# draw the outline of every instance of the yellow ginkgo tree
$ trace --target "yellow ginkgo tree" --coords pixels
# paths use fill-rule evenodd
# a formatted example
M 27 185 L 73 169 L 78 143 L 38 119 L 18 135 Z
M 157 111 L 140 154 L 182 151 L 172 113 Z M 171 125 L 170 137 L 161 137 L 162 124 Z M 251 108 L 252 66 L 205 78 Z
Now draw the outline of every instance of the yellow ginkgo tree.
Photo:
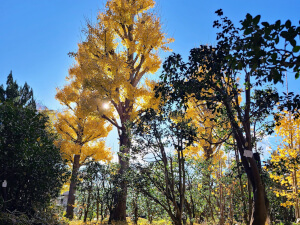
M 194 98 L 190 97 L 187 105 L 188 107 L 186 113 L 186 117 L 190 119 L 193 124 L 197 129 L 197 141 L 194 146 L 189 147 L 190 154 L 196 154 L 201 152 L 206 160 L 210 160 L 213 156 L 213 155 L 230 136 L 230 133 L 226 132 L 230 129 L 229 123 L 226 120 L 222 118 L 218 112 L 208 108 L 203 101 L 198 101 Z
M 205 196 L 207 204 L 207 209 L 213 221 L 215 222 L 212 203 L 213 193 L 219 193 L 218 198 L 220 213 L 220 220 L 224 222 L 224 210 L 225 204 L 220 200 L 224 199 L 224 186 L 221 181 L 223 173 L 226 168 L 226 156 L 222 148 L 223 144 L 231 135 L 228 131 L 230 127 L 227 121 L 223 119 L 220 114 L 215 110 L 209 109 L 203 101 L 198 101 L 190 95 L 187 105 L 186 116 L 197 129 L 197 141 L 186 150 L 187 157 L 193 156 L 195 160 L 202 161 L 206 166 L 205 173 L 203 177 L 203 190 L 206 194 Z M 217 180 L 216 187 L 213 189 L 212 185 L 214 180 Z
M 77 63 L 69 70 L 70 77 L 75 79 L 98 96 L 107 100 L 115 110 L 114 114 L 109 115 L 103 111 L 101 116 L 117 128 L 120 142 L 119 159 L 119 174 L 122 178 L 129 165 L 128 157 L 130 141 L 128 127 L 128 123 L 133 121 L 136 116 L 137 104 L 143 103 L 147 104 L 149 93 L 149 89 L 145 88 L 146 83 L 142 81 L 143 76 L 147 74 L 153 74 L 159 69 L 161 62 L 158 54 L 160 50 L 167 51 L 170 49 L 166 46 L 173 40 L 166 38 L 166 34 L 162 31 L 161 23 L 159 18 L 152 9 L 156 3 L 152 0 L 108 0 L 106 4 L 105 11 L 99 13 L 96 25 L 88 24 L 86 31 L 86 40 L 78 44 L 78 52 L 74 54 Z M 126 220 L 127 183 L 123 178 L 117 188 L 117 192 L 115 196 L 113 210 L 111 214 L 111 220 L 122 221 Z
M 289 207 L 293 206 L 295 209 L 295 217 L 300 219 L 299 199 L 300 189 L 299 191 L 300 181 L 300 166 L 299 162 L 300 144 L 300 117 L 296 118 L 292 116 L 290 112 L 284 112 L 280 117 L 278 124 L 275 129 L 276 134 L 278 138 L 280 138 L 281 142 L 277 150 L 272 153 L 270 162 L 272 167 L 269 167 L 271 171 L 270 176 L 273 180 L 280 184 L 276 187 L 272 189 L 277 196 L 281 196 L 286 198 L 286 202 L 280 204 L 285 207 Z
M 91 94 L 89 91 L 82 89 L 78 83 L 74 82 L 57 91 L 56 98 L 66 109 L 57 115 L 57 120 L 55 124 L 55 127 L 61 138 L 59 145 L 64 157 L 72 164 L 72 172 L 67 206 L 66 217 L 73 219 L 73 214 L 75 201 L 76 183 L 77 185 L 78 172 L 81 166 L 92 160 L 98 161 L 102 160 L 107 161 L 111 159 L 111 152 L 105 145 L 104 139 L 112 128 L 112 125 L 108 125 L 104 119 L 92 114 L 89 108 L 91 98 Z

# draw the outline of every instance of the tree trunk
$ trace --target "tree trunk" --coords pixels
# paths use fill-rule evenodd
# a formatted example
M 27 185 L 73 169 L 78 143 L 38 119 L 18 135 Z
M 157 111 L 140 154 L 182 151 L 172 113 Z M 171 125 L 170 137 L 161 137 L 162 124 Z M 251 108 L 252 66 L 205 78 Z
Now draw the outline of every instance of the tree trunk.
M 116 184 L 118 189 L 115 192 L 113 202 L 114 200 L 113 208 L 110 217 L 109 222 L 115 221 L 121 221 L 126 224 L 126 211 L 127 189 L 127 181 L 126 181 L 124 176 L 129 166 L 129 162 L 127 157 L 126 156 L 129 152 L 129 138 L 125 128 L 124 128 L 119 136 L 120 141 L 119 160 L 120 168 L 118 172 L 118 176 L 119 176 L 121 180 L 119 184 Z
M 77 181 L 78 169 L 79 171 L 80 166 L 79 161 L 80 163 L 80 155 L 74 155 L 73 169 L 72 170 L 71 181 L 69 189 L 68 201 L 67 206 L 66 213 L 65 217 L 66 217 L 72 220 L 74 216 L 74 211 L 75 197 Z
M 100 202 L 100 196 L 99 189 L 100 189 L 97 185 L 97 190 L 96 205 L 96 209 L 97 223 L 99 219 L 99 213 L 100 209 L 99 211 L 100 206 L 99 208 Z
M 263 225 L 266 223 L 267 217 L 267 210 L 266 203 L 265 198 L 266 200 L 265 192 L 260 175 L 258 171 L 257 165 L 254 159 L 250 157 L 250 162 L 254 179 L 254 186 L 252 183 L 254 197 L 253 206 L 253 214 L 250 225 Z
M 241 160 L 248 178 L 251 182 L 253 195 L 253 208 L 250 225 L 263 225 L 266 223 L 268 211 L 267 210 L 265 189 L 264 188 L 257 163 L 253 157 L 254 156 L 244 156 L 245 150 L 252 152 L 251 127 L 250 113 L 251 107 L 251 94 L 250 77 L 250 73 L 246 73 L 245 76 L 245 95 L 246 97 L 245 102 L 244 115 L 242 115 L 241 108 L 238 108 L 237 115 L 232 108 L 232 98 L 226 98 L 223 102 L 226 108 L 227 112 L 233 131 L 234 137 L 236 141 L 238 150 L 241 157 Z M 236 114 L 239 121 L 235 118 Z
M 237 142 L 238 151 L 239 151 L 244 168 L 248 178 L 250 181 L 252 186 L 253 198 L 252 213 L 250 222 L 251 225 L 265 225 L 267 218 L 267 214 L 268 214 L 267 210 L 266 197 L 263 183 L 261 178 L 259 169 L 256 161 L 253 156 L 249 157 L 244 156 L 244 150 L 248 150 L 252 152 L 251 142 L 250 129 L 250 125 L 246 124 L 248 129 L 245 129 L 247 138 L 246 141 L 240 129 L 234 129 L 234 135 Z M 237 126 L 236 124 L 232 124 L 233 126 Z
M 85 224 L 87 220 L 88 210 L 89 210 L 88 205 L 84 212 L 84 222 Z
M 134 224 L 137 225 L 138 223 L 138 208 L 137 199 L 135 199 L 134 202 Z
M 96 208 L 96 216 L 98 222 L 99 219 L 99 200 L 97 197 Z
M 91 200 L 92 186 L 92 182 L 91 182 L 90 186 L 91 185 L 88 189 L 88 194 L 87 203 L 84 216 L 84 221 L 86 224 L 88 214 L 89 212 L 90 204 Z
M 257 163 L 253 157 L 247 157 L 247 158 L 241 154 L 242 161 L 248 177 L 251 183 L 252 187 L 253 196 L 252 215 L 250 214 L 251 216 L 250 225 L 265 225 L 267 218 L 267 212 L 266 199 L 264 187 L 261 179 Z M 244 151 L 243 149 L 239 149 L 240 153 L 243 153 Z M 252 150 L 251 147 L 250 150 Z M 250 204 L 249 207 L 251 207 Z
M 180 219 L 173 221 L 174 223 L 174 225 L 182 225 L 181 219 Z

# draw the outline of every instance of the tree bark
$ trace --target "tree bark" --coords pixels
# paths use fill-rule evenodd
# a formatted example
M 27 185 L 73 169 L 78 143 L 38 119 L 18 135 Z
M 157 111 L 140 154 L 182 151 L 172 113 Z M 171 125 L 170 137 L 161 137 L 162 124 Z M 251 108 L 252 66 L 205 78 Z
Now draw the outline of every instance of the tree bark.
M 118 172 L 118 176 L 120 177 L 120 184 L 115 184 L 118 186 L 116 191 L 115 192 L 113 202 L 114 200 L 113 208 L 110 217 L 109 222 L 115 221 L 121 221 L 126 224 L 126 212 L 127 190 L 127 181 L 126 181 L 124 176 L 129 166 L 129 162 L 127 156 L 126 158 L 126 154 L 129 154 L 129 138 L 125 128 L 124 128 L 119 136 L 120 140 L 119 160 L 120 168 Z
M 97 191 L 96 206 L 96 210 L 97 222 L 99 219 L 99 210 L 100 198 L 99 187 L 97 187 Z
M 77 177 L 80 166 L 79 161 L 80 163 L 80 155 L 74 155 L 73 169 L 72 170 L 71 181 L 69 189 L 69 193 L 67 206 L 66 213 L 65 217 L 66 217 L 72 220 L 74 216 L 74 211 L 75 197 L 77 182 Z
M 236 141 L 238 150 L 240 154 L 242 163 L 244 167 L 246 174 L 250 181 L 252 186 L 253 198 L 253 207 L 250 223 L 252 225 L 265 225 L 267 218 L 267 212 L 266 197 L 264 188 L 257 163 L 253 157 L 244 157 L 244 151 L 248 150 L 252 152 L 250 118 L 250 92 L 251 88 L 249 87 L 245 90 L 246 96 L 246 101 L 244 117 L 238 115 L 239 119 L 242 123 L 242 127 L 238 124 L 235 117 L 234 118 L 235 113 L 233 111 L 230 98 L 226 99 L 224 103 L 227 110 L 227 114 L 230 120 L 233 131 L 234 137 Z M 245 82 L 250 84 L 250 75 L 246 74 Z M 246 138 L 244 135 L 245 132 Z
M 264 187 L 262 182 L 257 164 L 254 158 L 247 158 L 241 154 L 242 161 L 248 177 L 251 183 L 252 187 L 253 197 L 252 214 L 250 222 L 251 225 L 265 225 L 267 218 L 267 212 L 266 199 Z M 239 149 L 240 153 L 244 153 L 244 149 Z M 249 146 L 248 149 L 253 150 Z
M 84 223 L 86 223 L 88 214 L 89 212 L 90 204 L 91 200 L 91 196 L 93 183 L 92 180 L 90 186 L 88 189 L 88 195 L 87 202 L 84 215 Z

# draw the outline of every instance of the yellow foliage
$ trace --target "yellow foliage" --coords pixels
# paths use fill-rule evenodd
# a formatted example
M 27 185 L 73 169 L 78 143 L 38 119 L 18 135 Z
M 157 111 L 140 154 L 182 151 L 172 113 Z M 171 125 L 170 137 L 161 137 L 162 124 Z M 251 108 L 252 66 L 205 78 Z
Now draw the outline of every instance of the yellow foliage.
M 300 174 L 299 172 L 300 166 L 297 162 L 297 158 L 299 154 L 300 148 L 300 118 L 294 118 L 290 113 L 285 111 L 280 115 L 279 125 L 276 126 L 275 130 L 277 137 L 281 138 L 281 143 L 278 147 L 277 150 L 272 153 L 271 157 L 271 161 L 274 166 L 278 166 L 281 170 L 289 171 L 283 174 L 271 173 L 270 177 L 281 185 L 286 187 L 279 191 L 274 189 L 273 190 L 277 197 L 281 196 L 285 196 L 287 200 L 285 203 L 281 203 L 282 206 L 287 207 L 294 206 L 298 200 L 299 187 L 300 183 Z M 282 165 L 284 168 L 280 168 Z
M 166 38 L 166 34 L 162 30 L 160 20 L 151 10 L 156 3 L 152 0 L 140 0 L 136 1 L 114 0 L 108 0 L 104 12 L 99 13 L 97 23 L 94 25 L 89 24 L 87 28 L 87 39 L 78 45 L 78 51 L 75 58 L 77 63 L 69 70 L 70 78 L 73 82 L 83 84 L 90 89 L 92 93 L 111 102 L 115 109 L 115 114 L 107 115 L 107 112 L 102 112 L 116 127 L 118 119 L 121 119 L 121 123 L 136 118 L 136 111 L 144 107 L 153 106 L 157 104 L 152 93 L 155 82 L 145 81 L 142 85 L 138 85 L 145 74 L 153 74 L 158 70 L 161 64 L 161 60 L 158 55 L 159 50 L 169 51 L 168 44 L 174 40 Z M 72 99 L 76 98 L 76 93 Z
M 89 101 L 90 95 L 90 91 L 84 90 L 74 82 L 69 85 L 67 85 L 62 89 L 57 89 L 57 93 L 56 97 L 60 102 L 62 104 L 67 107 L 63 112 L 57 114 L 57 120 L 54 126 L 60 135 L 62 140 L 58 144 L 61 150 L 63 156 L 71 162 L 73 162 L 74 155 L 80 155 L 80 164 L 83 164 L 92 159 L 99 161 L 100 160 L 109 160 L 112 158 L 110 150 L 105 146 L 105 142 L 102 139 L 106 137 L 112 128 L 112 126 L 107 125 L 104 119 L 91 113 L 91 109 L 86 106 Z
M 188 148 L 185 153 L 189 156 L 195 155 L 199 155 L 200 152 L 204 153 L 204 157 L 208 158 L 212 157 L 217 150 L 220 146 L 220 144 L 211 144 L 214 143 L 220 143 L 222 137 L 219 136 L 217 131 L 229 129 L 229 123 L 223 123 L 222 126 L 224 127 L 218 127 L 218 122 L 214 120 L 217 118 L 217 112 L 213 112 L 207 108 L 205 102 L 197 101 L 194 97 L 190 96 L 188 104 L 188 108 L 186 112 L 186 118 L 191 119 L 191 123 L 197 128 L 197 132 L 198 136 L 195 145 Z

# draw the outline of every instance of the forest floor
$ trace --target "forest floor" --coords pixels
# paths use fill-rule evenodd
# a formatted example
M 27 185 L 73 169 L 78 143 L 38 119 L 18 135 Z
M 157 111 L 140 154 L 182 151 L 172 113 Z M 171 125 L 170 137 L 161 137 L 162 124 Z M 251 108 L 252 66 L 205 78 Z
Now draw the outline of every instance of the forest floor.
M 107 221 L 99 222 L 92 222 L 94 221 L 84 223 L 83 221 L 71 221 L 69 225 L 108 225 L 108 223 Z M 162 220 L 154 220 L 151 225 L 172 225 L 172 222 L 164 219 L 160 219 Z M 148 220 L 143 218 L 139 218 L 138 223 L 138 225 L 150 225 L 149 221 Z M 126 225 L 134 225 L 134 223 L 129 219 L 131 218 L 127 218 L 127 223 Z M 112 223 L 112 225 L 124 225 L 126 224 L 124 223 Z M 193 224 L 195 225 L 199 225 L 201 224 L 195 223 Z M 189 224 L 188 222 L 187 224 Z

